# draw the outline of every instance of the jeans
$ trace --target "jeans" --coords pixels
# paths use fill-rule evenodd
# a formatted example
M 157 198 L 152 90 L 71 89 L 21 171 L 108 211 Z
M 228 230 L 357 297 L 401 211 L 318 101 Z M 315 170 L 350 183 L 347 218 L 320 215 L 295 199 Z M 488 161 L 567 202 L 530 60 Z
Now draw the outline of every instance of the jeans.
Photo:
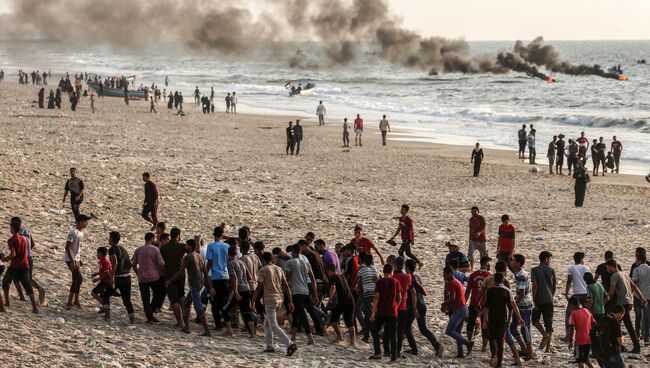
M 273 339 L 274 341 L 274 334 L 277 336 L 281 343 L 288 347 L 291 343 L 289 338 L 284 331 L 278 324 L 277 319 L 277 311 L 281 304 L 273 304 L 269 303 L 265 305 L 265 314 L 264 325 L 265 343 L 267 349 L 274 349 Z
M 165 295 L 164 290 L 164 286 L 161 279 L 151 282 L 139 283 L 139 287 L 141 295 L 144 310 L 146 317 L 148 321 L 152 321 L 154 318 L 153 311 L 155 306 L 159 305 L 160 301 Z M 153 291 L 153 299 L 150 297 Z
M 78 270 L 74 270 L 76 271 L 72 271 L 72 283 L 70 289 L 70 293 L 79 293 L 80 291 L 81 284 L 83 283 L 83 277 L 80 271 Z
M 644 323 L 643 334 L 643 338 L 645 342 L 650 342 L 650 304 L 646 304 L 646 305 L 643 310 Z
M 301 139 L 296 139 L 296 143 L 295 147 L 296 149 L 295 153 L 298 154 L 299 154 L 300 150 Z
M 554 173 L 553 169 L 555 160 L 555 158 L 554 156 L 550 156 L 548 157 L 549 167 L 549 173 L 552 174 Z
M 623 358 L 620 353 L 616 353 L 611 355 L 608 360 L 604 362 L 604 364 L 605 368 L 625 368 L 626 366 L 624 361 Z
M 220 328 L 222 327 L 222 309 L 226 304 L 228 295 L 227 284 L 228 280 L 212 280 L 212 286 L 215 290 L 215 294 L 212 298 L 211 302 L 212 306 L 211 308 L 215 327 Z M 228 313 L 223 313 L 223 318 L 224 322 L 228 322 L 230 319 Z
M 412 309 L 409 308 L 408 311 L 409 311 L 405 333 L 410 346 L 413 353 L 417 352 L 418 350 L 415 338 L 414 339 L 412 325 L 414 321 L 417 321 L 417 325 L 420 332 L 430 342 L 432 346 L 436 351 L 440 348 L 440 344 L 437 340 L 434 335 L 428 328 L 426 324 L 426 307 L 420 306 L 418 308 L 419 318 L 416 319 Z
M 79 217 L 80 213 L 80 205 L 83 201 L 83 196 L 80 197 L 79 201 L 76 201 L 75 198 L 78 194 L 70 192 L 70 199 L 71 209 L 75 218 L 75 219 Z
M 463 345 L 469 345 L 470 342 L 461 334 L 462 330 L 465 319 L 468 315 L 468 311 L 467 307 L 462 307 L 454 312 L 449 318 L 449 321 L 445 333 L 449 336 L 456 340 L 458 352 L 458 357 L 463 356 Z
M 405 255 L 412 259 L 418 263 L 419 263 L 419 261 L 417 257 L 412 253 L 412 241 L 408 240 L 403 240 L 402 244 L 398 250 L 398 254 L 403 257 Z
M 513 319 L 510 326 L 510 333 L 515 339 L 521 336 L 527 345 L 531 344 L 531 331 L 530 333 L 531 322 L 532 308 L 530 309 L 520 309 L 521 318 L 523 319 L 524 325 L 519 328 L 518 321 L 516 318 Z
M 643 337 L 647 342 L 648 338 L 648 333 L 647 314 L 646 309 L 641 304 L 639 299 L 635 297 L 634 300 L 635 327 L 635 332 L 638 337 Z
M 362 329 L 365 329 L 364 322 L 366 318 L 365 317 L 365 297 L 364 299 L 362 292 L 357 298 L 355 304 L 355 318 L 360 321 L 362 325 Z
M 134 308 L 131 301 L 131 276 L 125 277 L 115 277 L 115 282 L 113 288 L 106 291 L 104 295 L 104 299 L 103 304 L 110 305 L 110 298 L 115 290 L 119 290 L 123 303 L 129 315 L 134 314 Z
M 397 317 L 376 317 L 376 318 L 372 332 L 374 352 L 375 355 L 381 355 L 381 348 L 379 336 L 379 332 L 384 326 L 383 339 L 384 354 L 390 354 L 392 360 L 395 360 L 397 356 L 397 351 L 396 347 L 397 343 L 397 336 L 396 327 Z

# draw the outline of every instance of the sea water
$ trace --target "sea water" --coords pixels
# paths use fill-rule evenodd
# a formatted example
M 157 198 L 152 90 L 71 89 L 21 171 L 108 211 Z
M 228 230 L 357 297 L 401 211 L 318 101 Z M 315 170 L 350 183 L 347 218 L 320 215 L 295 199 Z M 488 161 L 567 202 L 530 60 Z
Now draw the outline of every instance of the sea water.
M 650 41 L 573 41 L 551 42 L 565 59 L 573 63 L 598 64 L 605 68 L 619 63 L 630 80 L 625 82 L 593 76 L 579 77 L 552 73 L 559 81 L 552 84 L 514 72 L 506 74 L 443 74 L 429 77 L 427 70 L 402 68 L 381 60 L 370 47 L 359 47 L 358 58 L 346 65 L 330 65 L 314 44 L 300 45 L 312 64 L 309 68 L 290 68 L 288 62 L 297 46 L 279 48 L 270 54 L 239 56 L 199 53 L 170 46 L 143 50 L 116 50 L 103 46 L 72 47 L 60 42 L 13 42 L 0 42 L 0 68 L 5 69 L 5 80 L 17 80 L 16 71 L 51 70 L 50 85 L 55 84 L 64 72 L 90 72 L 105 75 L 136 75 L 136 85 L 154 83 L 162 89 L 183 91 L 186 103 L 192 102 L 195 85 L 207 95 L 214 86 L 217 110 L 223 107 L 223 100 L 227 92 L 237 91 L 241 112 L 289 113 L 314 117 L 317 104 L 321 99 L 327 108 L 326 123 L 341 124 L 344 116 L 353 121 L 357 113 L 365 119 L 366 129 L 374 129 L 383 114 L 387 114 L 392 126 L 406 129 L 391 135 L 393 139 L 469 145 L 479 141 L 485 147 L 516 149 L 518 129 L 524 124 L 535 124 L 539 162 L 545 162 L 546 147 L 552 136 L 562 133 L 568 138 L 576 138 L 584 130 L 589 140 L 603 136 L 608 144 L 615 134 L 624 144 L 622 171 L 645 175 L 650 168 L 650 64 L 637 64 L 637 60 L 650 57 Z M 474 55 L 490 55 L 512 47 L 513 42 L 469 42 Z M 289 97 L 285 85 L 288 81 L 317 83 L 312 95 Z M 170 86 L 164 87 L 165 75 L 169 77 Z

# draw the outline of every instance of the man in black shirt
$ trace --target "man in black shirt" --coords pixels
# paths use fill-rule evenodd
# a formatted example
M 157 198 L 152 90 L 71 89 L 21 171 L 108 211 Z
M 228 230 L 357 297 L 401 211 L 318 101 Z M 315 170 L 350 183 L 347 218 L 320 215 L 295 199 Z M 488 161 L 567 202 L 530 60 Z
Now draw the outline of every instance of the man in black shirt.
M 170 232 L 171 242 L 160 246 L 160 252 L 164 262 L 164 276 L 167 295 L 176 319 L 176 327 L 184 327 L 181 312 L 181 298 L 185 296 L 184 290 L 185 280 L 185 275 L 183 274 L 179 277 L 173 280 L 172 279 L 181 267 L 182 261 L 186 253 L 186 245 L 181 242 L 181 230 L 177 228 L 172 228 Z
M 129 317 L 130 324 L 135 324 L 134 309 L 131 300 L 131 278 L 130 274 L 131 268 L 131 263 L 129 255 L 126 249 L 119 244 L 121 237 L 120 232 L 112 231 L 109 235 L 109 241 L 110 247 L 108 251 L 111 265 L 111 274 L 113 278 L 113 288 L 109 288 L 104 295 L 104 304 L 109 305 L 110 297 L 118 290 Z
M 612 310 L 604 320 L 599 322 L 598 326 L 593 329 L 590 337 L 594 354 L 600 366 L 610 368 L 623 368 L 626 366 L 621 354 L 621 348 L 623 345 L 623 340 L 621 326 L 621 321 L 625 314 L 625 308 L 620 305 L 615 305 Z
M 65 185 L 64 192 L 63 202 L 64 204 L 69 191 L 70 193 L 70 202 L 72 211 L 76 220 L 79 216 L 80 212 L 80 205 L 83 201 L 84 183 L 80 178 L 76 176 L 77 172 L 76 168 L 72 167 L 69 171 L 71 177 L 67 180 Z
M 563 175 L 562 170 L 564 161 L 565 151 L 565 142 L 563 138 L 566 137 L 562 134 L 561 133 L 558 137 L 559 139 L 555 145 L 556 149 L 556 161 L 555 159 L 556 167 L 556 174 L 558 174 Z
M 608 250 L 604 254 L 604 262 L 598 265 L 595 274 L 595 281 L 598 281 L 599 276 L 601 279 L 601 283 L 605 290 L 609 291 L 611 283 L 610 284 L 611 274 L 607 271 L 606 262 L 611 259 L 614 259 L 614 255 L 613 252 Z M 605 308 L 606 312 L 611 311 L 613 306 L 617 303 L 615 302 L 616 298 L 614 297 L 605 304 Z M 619 266 L 618 266 L 620 271 L 620 264 Z
M 488 327 L 491 357 L 491 367 L 502 367 L 504 338 L 506 329 L 512 316 L 513 309 L 515 308 L 512 296 L 508 288 L 503 285 L 504 275 L 501 273 L 494 273 L 494 279 L 496 286 L 491 287 L 487 290 L 486 297 L 487 319 L 486 323 Z
M 293 127 L 293 123 L 291 120 L 288 125 L 288 128 L 286 128 L 286 142 L 287 140 L 286 149 L 286 153 L 288 156 L 290 151 L 291 155 L 295 154 L 294 153 L 295 147 L 295 139 Z
M 150 180 L 150 173 L 144 172 L 142 178 L 145 183 L 144 186 L 144 190 L 145 198 L 143 204 L 142 214 L 141 215 L 144 219 L 152 224 L 152 228 L 151 231 L 154 231 L 158 222 L 157 220 L 158 200 L 158 193 L 156 185 Z

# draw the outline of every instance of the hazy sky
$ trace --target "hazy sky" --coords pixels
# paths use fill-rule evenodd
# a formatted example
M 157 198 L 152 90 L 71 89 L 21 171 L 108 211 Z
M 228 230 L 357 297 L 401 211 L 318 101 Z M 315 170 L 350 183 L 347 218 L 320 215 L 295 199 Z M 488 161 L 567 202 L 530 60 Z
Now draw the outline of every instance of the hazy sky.
M 500 40 L 531 39 L 539 35 L 551 40 L 650 39 L 650 0 L 547 0 L 541 1 L 517 0 L 389 0 L 392 11 L 403 19 L 405 27 L 410 28 L 426 35 L 437 35 L 454 38 L 463 37 L 469 40 Z M 8 12 L 10 0 L 0 0 L 0 12 Z

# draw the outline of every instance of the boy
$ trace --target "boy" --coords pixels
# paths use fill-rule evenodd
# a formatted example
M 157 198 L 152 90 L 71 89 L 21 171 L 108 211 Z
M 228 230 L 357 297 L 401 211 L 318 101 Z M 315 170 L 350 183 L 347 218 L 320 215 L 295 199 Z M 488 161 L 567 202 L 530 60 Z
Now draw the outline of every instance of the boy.
M 165 286 L 169 287 L 187 271 L 187 275 L 189 290 L 184 300 L 183 307 L 183 320 L 184 326 L 182 332 L 189 334 L 190 332 L 189 318 L 192 304 L 194 307 L 198 318 L 204 329 L 204 333 L 200 336 L 211 336 L 210 331 L 205 316 L 205 309 L 201 301 L 201 290 L 208 280 L 204 274 L 204 263 L 200 253 L 196 252 L 196 248 L 197 242 L 193 239 L 189 239 L 186 243 L 186 248 L 187 252 L 183 258 L 182 263 L 178 271 L 170 278 L 165 282 Z
M 505 213 L 501 218 L 502 223 L 499 227 L 498 233 L 499 237 L 498 237 L 497 260 L 505 262 L 508 264 L 511 257 L 515 252 L 515 228 L 511 222 L 510 217 Z
M 412 252 L 412 247 L 414 244 L 414 227 L 412 218 L 409 214 L 410 207 L 406 204 L 403 204 L 400 210 L 401 216 L 399 220 L 399 224 L 397 229 L 393 236 L 388 240 L 393 241 L 397 235 L 401 235 L 402 243 L 398 251 L 399 255 L 403 257 L 405 255 L 417 262 L 419 268 L 421 268 L 423 264 Z
M 99 247 L 97 250 L 97 256 L 99 268 L 98 272 L 91 275 L 93 278 L 93 282 L 99 282 L 93 289 L 91 293 L 94 298 L 100 303 L 100 312 L 103 312 L 106 320 L 110 319 L 110 305 L 106 302 L 109 298 L 104 298 L 104 293 L 108 290 L 113 291 L 112 285 L 111 264 L 108 255 L 108 249 L 105 247 Z
M 568 348 L 572 349 L 575 344 L 577 352 L 577 361 L 579 368 L 584 368 L 585 365 L 590 368 L 594 368 L 589 359 L 591 347 L 590 333 L 592 326 L 595 322 L 592 315 L 587 308 L 582 307 L 577 297 L 570 297 L 569 304 L 572 311 L 571 313 L 569 325 L 570 325 Z M 574 339 L 574 331 L 575 333 L 575 342 Z
M 394 363 L 397 359 L 397 333 L 396 328 L 398 312 L 398 307 L 401 302 L 401 287 L 399 283 L 393 276 L 393 266 L 389 263 L 384 265 L 383 271 L 384 277 L 376 282 L 371 315 L 370 319 L 375 325 L 372 331 L 374 354 L 368 359 L 375 360 L 381 360 L 381 348 L 379 336 L 380 331 L 384 326 L 383 339 L 384 355 L 391 357 L 390 361 Z

